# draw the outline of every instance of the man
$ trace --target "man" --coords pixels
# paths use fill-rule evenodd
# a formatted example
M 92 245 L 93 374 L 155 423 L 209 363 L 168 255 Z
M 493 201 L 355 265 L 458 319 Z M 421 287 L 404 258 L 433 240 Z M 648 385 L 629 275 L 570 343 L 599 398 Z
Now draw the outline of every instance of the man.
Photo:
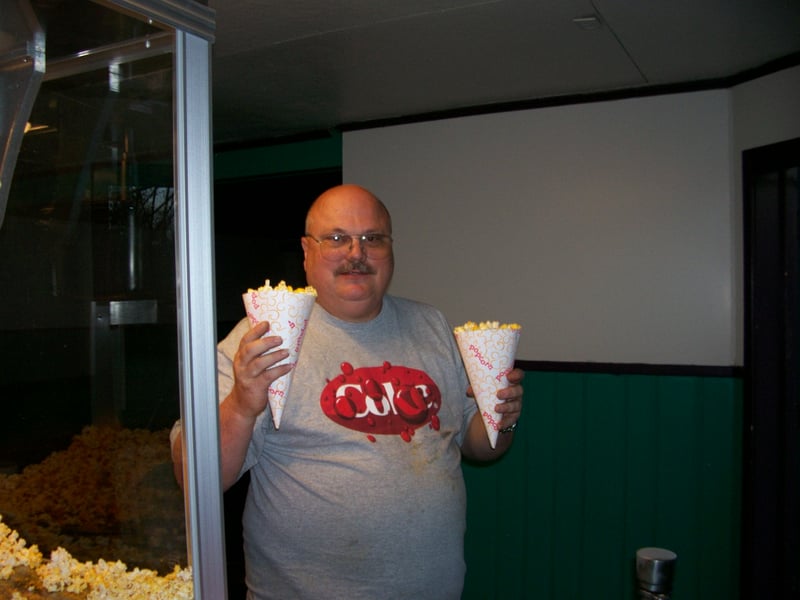
M 460 599 L 464 576 L 465 489 L 460 466 L 461 456 L 483 461 L 499 458 L 510 446 L 522 405 L 521 371 L 516 369 L 508 375 L 511 386 L 498 392 L 501 434 L 492 450 L 473 399 L 468 396 L 468 383 L 450 327 L 433 307 L 386 294 L 394 270 L 391 218 L 385 206 L 369 191 L 354 185 L 341 185 L 322 194 L 309 209 L 302 245 L 307 280 L 319 293 L 296 365 L 274 365 L 289 356 L 264 321 L 251 328 L 244 319 L 219 346 L 220 422 L 223 485 L 227 488 L 249 469 L 251 480 L 243 521 L 248 593 L 249 599 Z M 267 390 L 272 382 L 295 368 L 279 431 L 274 428 L 267 405 Z M 176 472 L 180 477 L 180 436 L 173 436 Z

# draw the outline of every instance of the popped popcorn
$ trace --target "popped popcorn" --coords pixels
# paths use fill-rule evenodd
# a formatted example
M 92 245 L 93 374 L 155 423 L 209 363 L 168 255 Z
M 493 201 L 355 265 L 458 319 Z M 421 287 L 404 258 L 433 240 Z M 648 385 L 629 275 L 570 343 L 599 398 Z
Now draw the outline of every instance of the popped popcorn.
M 169 451 L 169 430 L 152 431 L 90 426 L 76 436 L 67 449 L 55 452 L 40 463 L 27 466 L 20 474 L 0 475 L 0 511 L 6 518 L 0 517 L 0 598 L 27 600 L 70 597 L 85 600 L 190 600 L 193 596 L 191 570 L 177 565 L 186 560 L 185 526 L 183 496 L 174 479 Z M 97 560 L 101 556 L 114 556 L 116 561 Z M 38 544 L 27 547 L 23 535 Z M 124 560 L 140 566 L 129 570 Z M 42 550 L 50 555 L 49 560 L 43 558 Z
M 0 476 L 0 512 L 6 516 L 5 521 L 27 539 L 35 543 L 46 556 L 59 546 L 67 548 L 81 562 L 107 556 L 164 573 L 186 558 L 184 497 L 174 478 L 169 445 L 169 430 L 152 431 L 114 427 L 88 426 L 75 436 L 67 448 L 52 453 L 41 462 L 26 466 L 21 473 Z
M 6 524 L 2 522 L 2 515 L 0 515 L 0 579 L 9 579 L 14 569 L 19 566 L 25 566 L 31 568 L 36 568 L 42 562 L 42 556 L 36 545 L 28 547 L 25 540 L 19 537 L 18 532 L 9 528 Z
M 249 288 L 247 293 L 270 291 L 277 291 L 311 295 L 315 296 L 318 294 L 313 286 L 309 286 L 293 288 L 293 286 L 287 285 L 283 279 L 274 288 L 270 284 L 270 280 L 266 279 L 264 285 L 256 289 Z
M 466 331 L 498 329 L 508 329 L 517 330 L 521 329 L 521 325 L 514 323 L 506 323 L 502 324 L 497 321 L 483 321 L 479 323 L 476 323 L 472 321 L 468 321 L 460 326 L 454 328 L 454 333 L 460 333 Z
M 64 591 L 75 593 L 86 593 L 87 600 L 191 600 L 193 596 L 193 585 L 191 568 L 182 569 L 176 566 L 172 572 L 162 577 L 152 570 L 135 568 L 130 571 L 122 561 L 108 562 L 101 559 L 95 564 L 91 562 L 81 563 L 73 558 L 66 550 L 60 548 L 52 553 L 50 561 L 38 567 L 36 571 L 46 589 L 51 592 Z
M 0 516 L 0 580 L 9 580 L 16 569 L 27 568 L 30 576 L 25 580 L 24 590 L 31 593 L 36 592 L 39 598 L 45 592 L 65 592 L 78 595 L 87 600 L 192 600 L 194 596 L 191 567 L 183 568 L 176 565 L 171 573 L 161 577 L 153 570 L 135 568 L 131 570 L 121 561 L 108 562 L 100 558 L 96 564 L 90 561 L 83 563 L 71 556 L 69 552 L 60 547 L 53 551 L 49 560 L 44 560 L 36 546 L 26 547 L 26 543 L 17 532 L 5 525 Z M 24 599 L 20 592 L 15 590 L 11 599 Z

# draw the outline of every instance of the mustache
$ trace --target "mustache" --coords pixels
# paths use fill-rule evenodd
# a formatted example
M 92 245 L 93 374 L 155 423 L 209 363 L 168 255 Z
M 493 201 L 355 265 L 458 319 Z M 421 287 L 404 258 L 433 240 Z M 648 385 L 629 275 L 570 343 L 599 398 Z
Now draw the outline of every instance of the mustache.
M 336 274 L 346 274 L 354 272 L 364 274 L 375 274 L 374 269 L 364 262 L 359 260 L 357 261 L 349 261 L 338 269 L 336 270 Z

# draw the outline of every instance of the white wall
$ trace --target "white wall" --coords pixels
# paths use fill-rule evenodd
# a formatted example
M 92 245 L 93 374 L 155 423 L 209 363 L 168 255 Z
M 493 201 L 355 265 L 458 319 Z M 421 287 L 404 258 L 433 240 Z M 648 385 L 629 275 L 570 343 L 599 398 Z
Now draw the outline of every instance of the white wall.
M 800 66 L 784 70 L 735 87 L 733 89 L 734 125 L 734 141 L 737 152 L 748 149 L 791 139 L 800 136 Z
M 391 292 L 427 301 L 441 308 L 453 325 L 469 319 L 518 321 L 525 327 L 517 358 L 529 360 L 718 365 L 741 365 L 741 216 L 734 172 L 741 140 L 736 134 L 752 122 L 735 107 L 758 104 L 758 82 L 734 89 L 660 96 L 460 118 L 345 133 L 343 140 L 344 181 L 360 183 L 376 192 L 388 205 L 394 217 L 397 267 Z M 772 115 L 776 131 L 786 132 L 782 120 Z M 788 86 L 783 81 L 772 84 L 778 94 Z

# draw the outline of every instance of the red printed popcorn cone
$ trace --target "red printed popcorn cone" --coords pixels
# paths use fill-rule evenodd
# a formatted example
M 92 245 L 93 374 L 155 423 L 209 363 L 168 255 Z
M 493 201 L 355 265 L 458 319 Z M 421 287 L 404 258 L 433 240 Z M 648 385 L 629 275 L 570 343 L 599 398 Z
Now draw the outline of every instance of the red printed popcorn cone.
M 289 357 L 280 363 L 296 363 L 301 347 L 309 317 L 316 299 L 316 290 L 311 286 L 293 289 L 282 281 L 273 289 L 270 285 L 267 279 L 265 285 L 255 290 L 250 288 L 243 296 L 246 313 L 252 325 L 265 320 L 270 323 L 270 329 L 267 335 L 277 335 L 283 339 L 281 347 L 289 350 Z M 275 428 L 279 428 L 283 411 L 292 380 L 293 371 L 290 372 L 274 381 L 268 391 L 268 398 Z
M 496 446 L 501 416 L 495 410 L 495 406 L 502 401 L 497 398 L 497 391 L 508 386 L 507 373 L 513 369 L 521 328 L 518 324 L 500 324 L 496 322 L 467 323 L 455 328 L 454 333 L 481 416 L 492 448 Z

